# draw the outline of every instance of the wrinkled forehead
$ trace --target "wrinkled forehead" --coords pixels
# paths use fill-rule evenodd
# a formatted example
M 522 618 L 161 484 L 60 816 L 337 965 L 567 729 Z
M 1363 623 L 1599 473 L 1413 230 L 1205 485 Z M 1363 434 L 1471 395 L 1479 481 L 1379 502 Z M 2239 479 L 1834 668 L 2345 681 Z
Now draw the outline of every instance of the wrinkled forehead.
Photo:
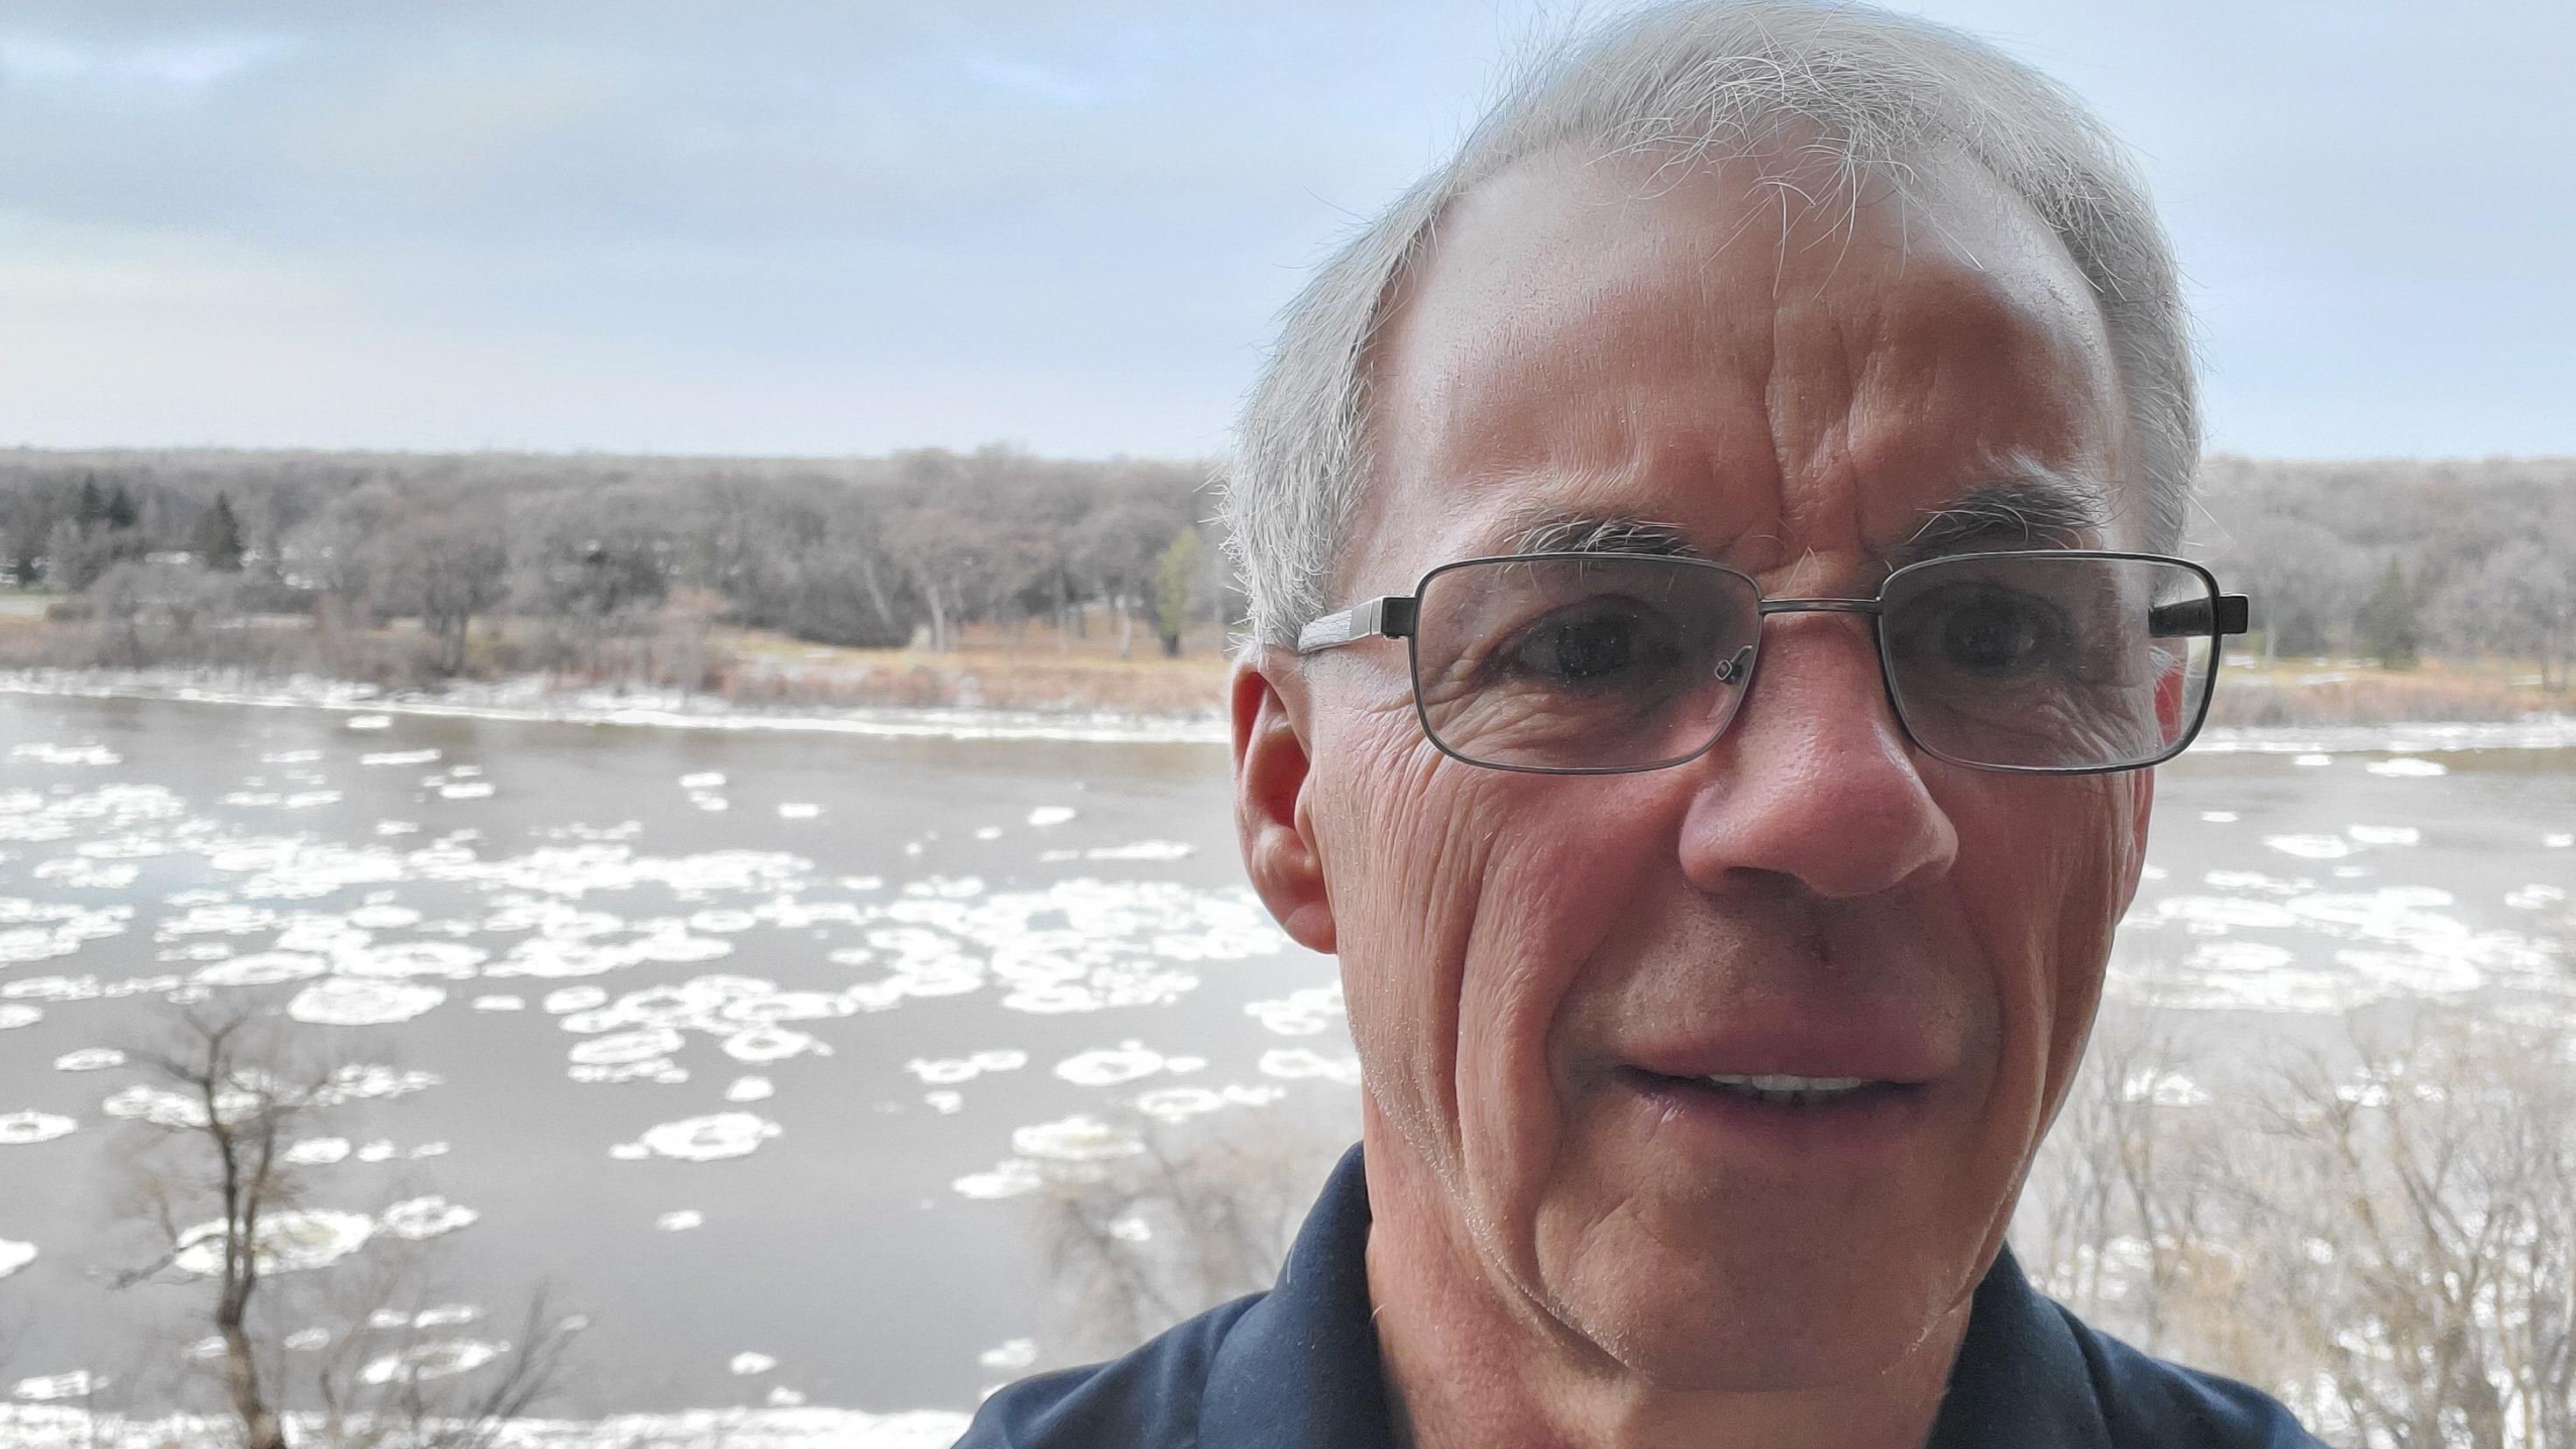
M 1373 344 L 1368 448 L 1373 474 L 1344 557 L 1346 581 L 1370 588 L 1446 558 L 1509 550 L 1535 519 L 1652 519 L 1684 534 L 1695 551 L 1752 566 L 1805 552 L 1892 553 L 1939 515 L 2012 490 L 2025 501 L 2056 489 L 2087 533 L 2050 542 L 2115 546 L 2144 537 L 2144 499 L 2122 485 L 2123 412 L 2106 327 L 2083 273 L 2038 216 L 1971 163 L 1934 158 L 1897 172 L 1844 169 L 1825 156 L 1791 151 L 1722 158 L 1642 154 L 1595 158 L 1565 150 L 1529 159 L 1487 179 L 1453 204 L 1389 299 Z

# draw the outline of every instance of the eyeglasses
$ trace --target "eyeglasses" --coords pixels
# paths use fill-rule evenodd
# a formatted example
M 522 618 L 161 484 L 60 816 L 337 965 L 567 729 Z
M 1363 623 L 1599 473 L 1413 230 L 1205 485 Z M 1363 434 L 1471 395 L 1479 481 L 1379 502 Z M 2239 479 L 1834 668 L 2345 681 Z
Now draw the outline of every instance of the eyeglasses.
M 2154 554 L 2028 549 L 1937 557 L 1892 571 L 1873 598 L 1763 598 L 1756 580 L 1733 568 L 1693 558 L 1609 553 L 1538 553 L 1457 561 L 1425 573 L 1412 596 L 1383 596 L 1313 621 L 1298 636 L 1301 656 L 1377 637 L 1407 638 L 1417 713 L 1432 744 L 1467 765 L 1549 774 L 1614 774 L 1671 767 L 1702 755 L 1722 736 L 1752 686 L 1765 617 L 1815 611 L 1858 614 L 1873 620 L 1887 695 L 1903 734 L 1924 753 L 1964 766 L 2025 773 L 2084 774 L 2147 768 L 2178 755 L 2197 733 L 2208 707 L 2222 636 L 2247 632 L 2248 598 L 2224 594 L 2203 566 Z

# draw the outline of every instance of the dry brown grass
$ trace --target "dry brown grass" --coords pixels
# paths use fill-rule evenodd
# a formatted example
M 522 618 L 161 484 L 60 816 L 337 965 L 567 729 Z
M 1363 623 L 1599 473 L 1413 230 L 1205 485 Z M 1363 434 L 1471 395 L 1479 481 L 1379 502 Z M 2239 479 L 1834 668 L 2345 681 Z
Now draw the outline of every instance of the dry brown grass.
M 2215 726 L 2271 726 L 2365 725 L 2433 721 L 2472 722 L 2512 720 L 2536 713 L 2576 711 L 2576 692 L 2544 690 L 2529 680 L 2536 671 L 2526 666 L 2429 660 L 2410 670 L 2394 670 L 2347 662 L 2285 660 L 2245 669 L 2231 664 L 2221 672 L 2208 721 Z

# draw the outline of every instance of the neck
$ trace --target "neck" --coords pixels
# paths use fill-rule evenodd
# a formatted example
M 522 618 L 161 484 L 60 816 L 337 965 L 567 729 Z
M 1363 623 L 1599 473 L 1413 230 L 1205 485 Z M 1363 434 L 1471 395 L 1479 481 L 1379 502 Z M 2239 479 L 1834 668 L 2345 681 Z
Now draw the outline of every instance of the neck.
M 1368 1287 L 1399 1440 L 1417 1449 L 1829 1449 L 1919 1449 L 1928 1438 L 1969 1314 L 1964 1301 L 1938 1320 L 1913 1352 L 1864 1380 L 1750 1391 L 1659 1386 L 1628 1370 L 1616 1357 L 1502 1285 L 1475 1255 L 1460 1221 L 1429 1171 L 1370 1107 L 1363 1132 L 1372 1223 L 1366 1253 Z

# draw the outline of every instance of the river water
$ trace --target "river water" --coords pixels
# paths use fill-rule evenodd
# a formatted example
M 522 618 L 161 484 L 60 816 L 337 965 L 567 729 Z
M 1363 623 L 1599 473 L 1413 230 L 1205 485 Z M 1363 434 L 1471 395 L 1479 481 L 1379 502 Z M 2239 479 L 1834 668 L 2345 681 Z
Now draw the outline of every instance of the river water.
M 181 997 L 272 996 L 334 1057 L 377 1069 L 305 1148 L 311 1256 L 357 1263 L 394 1241 L 435 1243 L 438 1304 L 488 1310 L 457 1341 L 507 1338 L 506 1303 L 537 1279 L 592 1321 L 586 1371 L 557 1409 L 577 1414 L 808 1401 L 877 1411 L 970 1408 L 982 1388 L 1068 1354 L 1032 1187 L 1063 1165 L 1117 1161 L 1148 1137 L 1280 1129 L 1325 1148 L 1354 1134 L 1357 1094 L 1330 963 L 1286 943 L 1244 887 L 1231 840 L 1222 751 L 1216 744 L 636 727 L 325 708 L 0 694 L 0 1326 L 17 1340 L 0 1379 L 131 1372 L 197 1288 L 104 1289 L 99 1274 L 150 1258 L 149 1233 L 115 1211 L 148 1117 L 173 1110 L 107 1054 L 146 1042 Z M 2454 999 L 2530 1020 L 2576 1021 L 2568 898 L 2576 893 L 2576 752 L 2565 729 L 2510 739 L 2427 730 L 2219 741 L 2164 769 L 2149 873 L 2112 970 L 2114 1000 L 2176 1013 L 2208 1042 L 2330 1039 L 2347 1013 Z

